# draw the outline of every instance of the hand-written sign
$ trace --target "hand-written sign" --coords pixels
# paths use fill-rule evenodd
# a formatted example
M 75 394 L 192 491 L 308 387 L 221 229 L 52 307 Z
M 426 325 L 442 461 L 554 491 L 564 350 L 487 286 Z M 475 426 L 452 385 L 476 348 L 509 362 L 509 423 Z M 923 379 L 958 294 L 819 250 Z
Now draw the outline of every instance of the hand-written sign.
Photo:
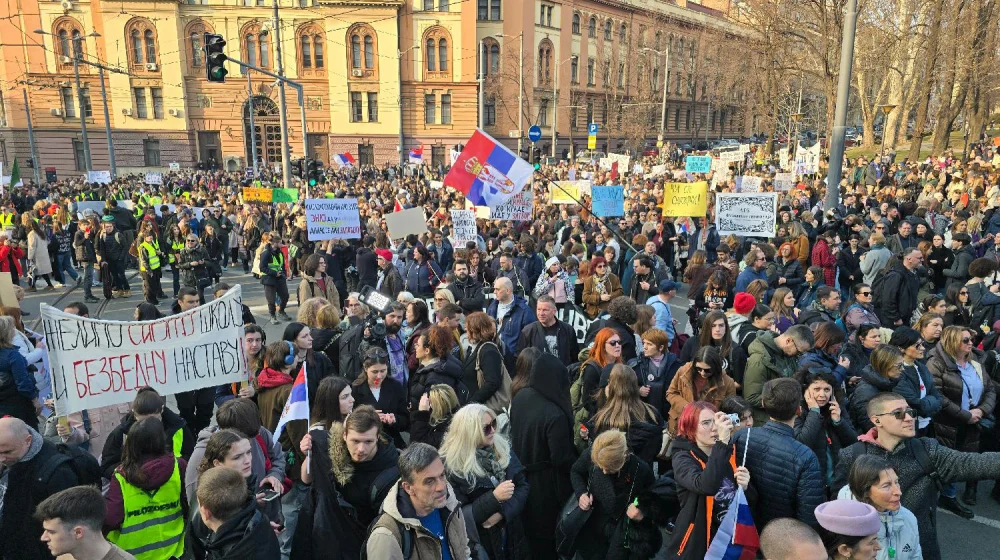
M 221 297 L 197 308 L 158 320 L 126 322 L 83 318 L 44 304 L 41 308 L 42 326 L 47 343 L 57 414 L 61 416 L 82 410 L 130 402 L 141 387 L 151 386 L 164 395 L 247 380 L 247 360 L 244 352 L 241 290 L 238 284 Z
M 550 183 L 549 190 L 552 204 L 579 204 L 580 195 L 578 181 L 558 181 Z
M 242 194 L 244 202 L 271 203 L 273 199 L 272 189 L 268 188 L 252 187 L 246 187 L 242 189 Z
M 704 217 L 707 212 L 708 183 L 704 181 L 692 183 L 665 183 L 664 190 L 663 215 L 677 217 Z
M 592 189 L 592 209 L 595 216 L 602 217 L 624 216 L 624 194 L 622 186 L 594 186 Z
M 155 172 L 147 172 L 144 176 L 144 181 L 146 184 L 157 185 L 162 185 L 163 181 L 161 173 Z
M 451 209 L 451 214 L 453 229 L 451 237 L 452 245 L 456 247 L 464 247 L 468 241 L 477 242 L 477 229 L 475 212 L 472 210 L 461 210 Z
M 335 199 L 310 199 L 305 201 L 307 228 L 307 233 L 309 241 L 317 241 L 333 239 L 361 239 L 361 233 L 358 200 L 353 198 Z
M 294 203 L 298 201 L 299 197 L 299 190 L 295 188 L 281 188 L 279 189 L 273 189 L 272 199 L 274 203 Z
M 424 209 L 421 207 L 418 207 L 390 213 L 384 215 L 391 239 L 400 239 L 405 237 L 410 234 L 414 234 L 418 235 L 428 231 Z
M 686 157 L 685 164 L 685 170 L 689 173 L 707 173 L 711 171 L 712 161 L 711 156 L 696 156 L 690 155 Z
M 795 177 L 793 173 L 776 173 L 774 179 L 774 186 L 776 191 L 789 191 L 795 187 Z
M 532 219 L 533 201 L 533 194 L 529 191 L 522 191 L 504 203 L 491 210 L 491 219 L 499 220 L 520 221 L 529 221 Z

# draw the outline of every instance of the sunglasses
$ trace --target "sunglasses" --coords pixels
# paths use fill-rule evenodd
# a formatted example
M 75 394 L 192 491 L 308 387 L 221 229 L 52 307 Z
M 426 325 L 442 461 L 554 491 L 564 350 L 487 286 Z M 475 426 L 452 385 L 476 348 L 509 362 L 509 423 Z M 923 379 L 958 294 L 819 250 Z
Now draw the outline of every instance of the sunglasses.
M 864 291 L 859 294 L 866 297 L 867 297 L 871 296 L 873 292 L 869 291 Z
M 711 367 L 707 368 L 703 368 L 699 366 L 695 366 L 695 370 L 700 373 L 711 373 L 712 371 Z
M 972 342 L 972 339 L 968 337 L 964 337 L 963 339 L 962 337 L 962 344 L 968 344 Z
M 484 436 L 488 436 L 496 432 L 497 428 L 497 421 L 495 417 L 490 423 L 483 426 L 483 432 Z
M 908 414 L 912 419 L 917 417 L 915 409 L 909 408 L 905 408 L 903 409 L 899 409 L 889 412 L 874 415 L 877 416 L 885 416 L 889 415 L 893 416 L 896 420 L 904 420 Z
M 370 349 L 365 353 L 365 357 L 368 358 L 381 359 L 388 358 L 388 354 L 387 351 L 381 348 L 376 347 Z
M 614 346 L 620 346 L 622 345 L 622 341 L 620 340 L 610 340 L 606 343 Z

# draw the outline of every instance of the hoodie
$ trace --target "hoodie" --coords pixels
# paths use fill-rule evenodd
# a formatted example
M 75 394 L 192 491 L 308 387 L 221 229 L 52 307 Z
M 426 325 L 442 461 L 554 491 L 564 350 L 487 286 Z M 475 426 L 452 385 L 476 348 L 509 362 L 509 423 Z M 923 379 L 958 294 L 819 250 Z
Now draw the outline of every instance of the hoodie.
M 257 509 L 256 499 L 248 495 L 247 500 L 242 509 L 233 517 L 226 521 L 214 532 L 205 525 L 200 515 L 195 515 L 190 526 L 192 548 L 196 559 L 203 560 L 270 560 L 279 558 L 280 552 L 277 538 L 265 515 Z
M 136 485 L 140 488 L 150 492 L 159 488 L 169 480 L 173 473 L 175 463 L 179 466 L 180 472 L 185 472 L 187 463 L 184 459 L 174 457 L 172 453 L 167 453 L 159 456 L 143 458 L 141 468 L 146 480 Z M 105 497 L 107 508 L 104 524 L 105 532 L 120 529 L 125 518 L 124 501 L 120 484 L 117 477 L 111 476 L 110 485 Z M 182 485 L 180 498 L 185 518 L 187 518 L 188 505 L 185 490 Z

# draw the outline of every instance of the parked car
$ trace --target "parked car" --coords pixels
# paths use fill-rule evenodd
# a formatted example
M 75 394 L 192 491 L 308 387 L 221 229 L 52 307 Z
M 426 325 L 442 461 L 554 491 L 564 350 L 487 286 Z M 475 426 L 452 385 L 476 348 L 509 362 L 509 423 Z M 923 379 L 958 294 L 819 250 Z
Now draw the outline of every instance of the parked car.
M 605 153 L 600 151 L 583 150 L 576 153 L 576 160 L 598 160 L 607 157 Z

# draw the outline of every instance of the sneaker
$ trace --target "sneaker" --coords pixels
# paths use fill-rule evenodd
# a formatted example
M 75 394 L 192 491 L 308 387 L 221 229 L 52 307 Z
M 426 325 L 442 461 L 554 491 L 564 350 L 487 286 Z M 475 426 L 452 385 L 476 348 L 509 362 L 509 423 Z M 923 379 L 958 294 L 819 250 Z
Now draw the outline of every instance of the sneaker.
M 25 290 L 27 292 L 37 292 L 37 288 L 34 286 L 29 285 Z
M 56 289 L 56 286 L 52 285 L 49 285 L 44 288 L 47 291 L 51 291 Z
M 275 315 L 271 315 L 269 321 L 269 323 L 273 325 L 277 325 L 281 323 L 280 322 L 276 317 Z
M 284 312 L 279 312 L 277 315 L 278 317 L 281 321 L 290 322 L 292 319 Z
M 56 287 L 54 288 L 60 289 L 65 287 L 63 283 L 56 282 L 54 286 Z
M 97 303 L 101 300 L 93 296 L 87 296 L 84 301 L 87 303 Z
M 122 293 L 120 290 L 112 290 L 111 295 L 112 293 L 112 298 L 120 298 Z
M 127 289 L 123 291 L 124 295 L 123 297 L 125 298 L 129 298 L 132 297 L 132 294 L 130 289 Z

